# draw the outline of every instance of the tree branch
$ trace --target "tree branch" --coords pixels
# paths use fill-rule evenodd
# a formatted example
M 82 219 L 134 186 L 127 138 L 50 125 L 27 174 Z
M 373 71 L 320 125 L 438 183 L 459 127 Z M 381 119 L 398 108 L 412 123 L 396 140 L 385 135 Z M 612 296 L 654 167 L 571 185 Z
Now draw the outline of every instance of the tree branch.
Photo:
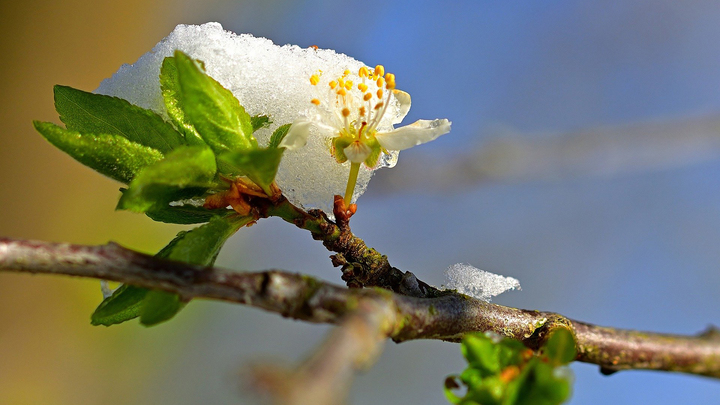
M 606 372 L 629 369 L 648 369 L 681 372 L 720 378 L 720 334 L 715 328 L 697 336 L 681 336 L 649 333 L 602 327 L 572 320 L 554 313 L 516 309 L 485 302 L 453 292 L 442 292 L 435 297 L 425 298 L 403 295 L 380 289 L 346 289 L 321 282 L 311 277 L 278 271 L 268 271 L 253 273 L 235 273 L 217 268 L 204 268 L 160 259 L 126 249 L 116 244 L 88 246 L 0 238 L 0 271 L 68 275 L 118 281 L 143 287 L 175 292 L 187 300 L 194 298 L 209 298 L 250 305 L 296 319 L 319 323 L 339 323 L 344 316 L 353 312 L 364 299 L 385 301 L 395 313 L 394 321 L 386 328 L 386 335 L 397 342 L 415 339 L 435 339 L 459 341 L 465 333 L 490 331 L 522 341 L 529 348 L 537 350 L 552 331 L 558 328 L 567 328 L 575 334 L 578 353 L 577 360 L 599 365 Z M 405 272 L 406 285 L 409 278 Z
M 380 287 L 404 294 L 420 297 L 432 297 L 441 294 L 439 290 L 415 278 L 411 273 L 402 271 L 391 266 L 386 256 L 381 254 L 376 250 L 367 246 L 363 240 L 357 237 L 351 232 L 348 221 L 350 216 L 337 204 L 342 204 L 342 197 L 336 196 L 334 213 L 337 218 L 337 222 L 330 221 L 322 210 L 312 210 L 305 212 L 291 203 L 282 195 L 277 201 L 259 200 L 252 201 L 260 212 L 260 217 L 276 216 L 303 229 L 310 231 L 314 239 L 320 240 L 327 249 L 337 253 L 330 257 L 334 266 L 342 268 L 342 278 L 350 288 L 375 287 Z

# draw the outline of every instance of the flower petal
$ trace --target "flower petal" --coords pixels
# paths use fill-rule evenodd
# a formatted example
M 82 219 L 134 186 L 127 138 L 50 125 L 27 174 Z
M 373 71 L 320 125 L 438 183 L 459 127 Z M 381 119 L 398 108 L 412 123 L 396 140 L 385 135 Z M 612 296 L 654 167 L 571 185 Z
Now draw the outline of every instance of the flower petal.
M 388 132 L 376 134 L 376 138 L 380 145 L 387 150 L 403 150 L 424 143 L 431 141 L 444 134 L 450 131 L 451 123 L 448 119 L 437 119 L 435 120 L 419 120 L 412 124 Z
M 353 141 L 350 145 L 346 147 L 343 151 L 348 160 L 354 163 L 361 163 L 365 161 L 372 153 L 372 149 L 367 145 L 359 141 Z
M 299 119 L 292 123 L 292 125 L 285 136 L 280 143 L 278 147 L 283 147 L 289 150 L 295 150 L 303 147 L 307 142 L 311 127 L 314 126 L 314 122 L 309 120 Z
M 397 124 L 401 122 L 407 114 L 411 106 L 411 99 L 410 95 L 406 92 L 399 90 L 393 90 L 393 94 L 400 104 L 400 109 L 397 116 L 393 121 L 392 124 Z
M 337 131 L 332 126 L 326 125 L 319 121 L 319 116 L 316 116 L 315 119 L 307 119 L 301 118 L 294 121 L 288 132 L 279 145 L 279 147 L 283 147 L 289 150 L 295 150 L 303 147 L 307 142 L 311 127 L 314 127 L 327 132 L 327 136 L 337 136 Z

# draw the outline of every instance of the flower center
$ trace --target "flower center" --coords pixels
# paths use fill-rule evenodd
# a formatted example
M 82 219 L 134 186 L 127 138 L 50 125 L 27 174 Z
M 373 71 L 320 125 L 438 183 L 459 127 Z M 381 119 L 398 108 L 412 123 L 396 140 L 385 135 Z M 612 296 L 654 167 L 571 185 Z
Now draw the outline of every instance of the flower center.
M 364 66 L 359 69 L 358 74 L 360 82 L 356 84 L 348 78 L 350 71 L 346 69 L 342 76 L 328 82 L 327 96 L 312 98 L 311 103 L 330 114 L 331 124 L 338 131 L 337 136 L 360 142 L 373 139 L 379 125 L 390 103 L 395 85 L 395 75 L 386 72 L 382 65 L 377 65 L 374 70 Z M 319 85 L 322 72 L 318 72 L 310 77 L 310 83 L 314 86 Z

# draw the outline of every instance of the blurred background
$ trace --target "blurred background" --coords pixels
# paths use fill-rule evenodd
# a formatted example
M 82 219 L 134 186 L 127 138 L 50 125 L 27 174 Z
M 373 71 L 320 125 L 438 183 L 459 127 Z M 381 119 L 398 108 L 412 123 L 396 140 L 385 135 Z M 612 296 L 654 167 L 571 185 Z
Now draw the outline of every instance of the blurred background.
M 525 308 L 556 311 L 576 319 L 611 326 L 691 335 L 720 320 L 720 2 L 709 0 L 552 1 L 379 2 L 250 0 L 64 1 L 0 1 L 0 124 L 0 236 L 101 245 L 111 240 L 153 254 L 182 228 L 156 223 L 143 216 L 114 211 L 120 185 L 85 168 L 46 143 L 30 126 L 33 119 L 58 122 L 52 99 L 52 86 L 59 83 L 91 91 L 123 63 L 132 63 L 180 23 L 221 22 L 226 29 L 268 37 L 277 43 L 337 49 L 371 65 L 381 63 L 397 75 L 398 87 L 412 94 L 414 105 L 405 122 L 445 116 L 453 121 L 453 131 L 435 142 L 402 153 L 397 169 L 378 171 L 353 220 L 354 232 L 389 257 L 393 265 L 440 286 L 444 269 L 458 261 L 519 279 L 524 289 L 497 297 L 497 303 Z M 196 404 L 255 403 L 242 387 L 243 365 L 268 359 L 294 363 L 319 343 L 330 327 L 304 324 L 241 306 L 205 301 L 193 302 L 171 322 L 148 330 L 133 322 L 110 328 L 90 326 L 89 316 L 101 298 L 98 282 L 56 277 L 0 274 L 0 404 Z M 443 378 L 464 368 L 458 345 L 432 341 L 389 344 L 377 365 L 359 377 L 350 395 L 353 404 L 441 404 Z M 702 377 L 635 371 L 603 377 L 593 365 L 575 364 L 576 384 L 572 404 L 718 403 L 720 383 Z M 238 270 L 287 269 L 342 283 L 324 248 L 305 233 L 271 218 L 234 236 L 223 251 L 217 264 Z

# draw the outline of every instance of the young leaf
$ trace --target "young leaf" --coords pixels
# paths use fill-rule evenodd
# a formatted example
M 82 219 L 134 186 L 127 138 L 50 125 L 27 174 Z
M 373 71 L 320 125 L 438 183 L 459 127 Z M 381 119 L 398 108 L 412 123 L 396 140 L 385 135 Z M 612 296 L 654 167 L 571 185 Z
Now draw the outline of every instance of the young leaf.
M 227 239 L 243 226 L 250 222 L 253 219 L 249 217 L 232 216 L 224 217 L 215 216 L 206 224 L 186 232 L 182 232 L 165 248 L 155 256 L 168 259 L 201 266 L 209 266 L 213 264 L 216 256 Z
M 109 297 L 103 300 L 91 316 L 91 321 L 92 325 L 101 325 L 108 326 L 121 323 L 139 316 L 139 312 L 148 290 L 146 289 L 129 285 L 122 285 Z
M 91 317 L 93 325 L 104 325 L 108 326 L 121 323 L 140 316 L 142 325 L 150 326 L 167 320 L 174 316 L 184 305 L 179 296 L 168 292 L 158 291 L 127 285 L 123 285 L 100 304 Z M 209 266 L 213 264 L 222 246 L 228 238 L 240 228 L 253 219 L 249 217 L 240 217 L 232 215 L 224 217 L 214 216 L 209 223 L 189 231 L 180 232 L 169 244 L 156 254 L 156 257 L 164 258 L 204 266 Z
M 72 157 L 79 162 L 111 178 L 126 184 L 130 183 L 140 170 L 163 159 L 163 153 L 149 147 L 132 142 L 123 137 L 116 135 L 104 135 L 82 134 L 78 132 L 65 129 L 52 123 L 33 121 L 36 130 L 40 133 L 52 144 Z
M 163 61 L 160 72 L 160 84 L 165 106 L 168 114 L 176 127 L 180 129 L 189 145 L 204 145 L 205 143 L 200 135 L 192 124 L 188 120 L 185 115 L 183 102 L 175 57 L 166 57 Z
M 552 363 L 556 365 L 562 365 L 567 364 L 574 360 L 576 356 L 576 350 L 575 341 L 572 333 L 566 329 L 558 329 L 550 335 L 544 348 L 545 354 Z
M 273 194 L 270 187 L 276 175 L 284 150 L 284 149 L 267 148 L 226 153 L 220 156 L 218 160 L 222 171 L 230 171 L 224 174 L 241 175 L 246 176 L 265 191 L 269 195 Z
M 206 223 L 214 216 L 219 215 L 221 216 L 235 213 L 231 210 L 215 210 L 211 210 L 201 207 L 197 207 L 189 205 L 177 206 L 172 206 L 164 205 L 162 206 L 154 206 L 146 212 L 147 216 L 156 221 L 160 222 L 178 224 L 189 224 Z
M 271 136 L 268 146 L 268 148 L 278 148 L 281 141 L 287 134 L 292 124 L 286 124 L 279 127 L 275 130 Z
M 489 338 L 482 334 L 470 334 L 462 341 L 461 348 L 463 355 L 471 366 L 481 370 L 488 374 L 498 373 L 501 366 L 499 362 L 498 351 L 498 347 Z
M 56 85 L 54 89 L 56 109 L 60 115 L 60 119 L 68 129 L 77 131 L 81 133 L 119 135 L 133 142 L 153 148 L 163 153 L 167 153 L 177 147 L 185 144 L 182 136 L 173 127 L 154 112 L 131 104 L 125 100 L 115 97 L 91 93 L 65 86 Z
M 228 238 L 240 228 L 253 219 L 249 217 L 242 217 L 233 216 L 229 217 L 213 217 L 207 224 L 186 232 L 182 232 L 155 256 L 202 266 L 212 266 L 221 248 Z M 184 305 L 177 294 L 159 291 L 152 291 L 144 303 L 140 311 L 140 322 L 147 327 L 171 319 Z
M 215 176 L 216 168 L 215 156 L 211 150 L 204 146 L 185 146 L 174 151 L 167 155 L 165 159 L 147 167 L 138 173 L 120 199 L 117 209 L 124 209 L 136 212 L 144 212 L 150 210 L 153 206 L 164 205 L 172 201 L 201 194 L 208 188 L 212 186 L 211 182 Z
M 270 116 L 262 115 L 258 115 L 256 116 L 252 116 L 251 119 L 251 124 L 254 132 L 264 127 L 265 127 L 269 126 L 272 122 L 269 117 Z
M 564 330 L 568 334 L 562 333 L 556 337 L 551 336 L 547 345 L 542 348 L 547 354 L 537 355 L 518 341 L 484 334 L 469 334 L 464 338 L 461 346 L 463 354 L 470 365 L 457 377 L 452 375 L 446 379 L 445 392 L 448 401 L 455 404 L 472 405 L 476 404 L 489 405 L 557 405 L 567 400 L 570 395 L 570 371 L 564 366 L 558 366 L 559 362 L 551 359 L 561 359 L 565 362 L 570 361 L 567 347 L 571 347 L 574 355 L 574 342 L 570 331 Z M 462 383 L 466 389 L 464 395 L 460 396 Z M 553 357 L 548 357 L 549 352 Z
M 181 108 L 183 109 L 185 118 L 196 130 L 207 144 L 218 154 L 225 152 L 252 149 L 257 147 L 257 142 L 252 134 L 253 129 L 250 117 L 232 93 L 206 74 L 202 69 L 199 63 L 180 51 L 176 51 L 174 56 L 180 91 Z
M 177 294 L 157 290 L 149 291 L 144 301 L 139 315 L 141 324 L 145 326 L 152 326 L 170 319 L 181 310 L 184 305 L 180 298 Z

